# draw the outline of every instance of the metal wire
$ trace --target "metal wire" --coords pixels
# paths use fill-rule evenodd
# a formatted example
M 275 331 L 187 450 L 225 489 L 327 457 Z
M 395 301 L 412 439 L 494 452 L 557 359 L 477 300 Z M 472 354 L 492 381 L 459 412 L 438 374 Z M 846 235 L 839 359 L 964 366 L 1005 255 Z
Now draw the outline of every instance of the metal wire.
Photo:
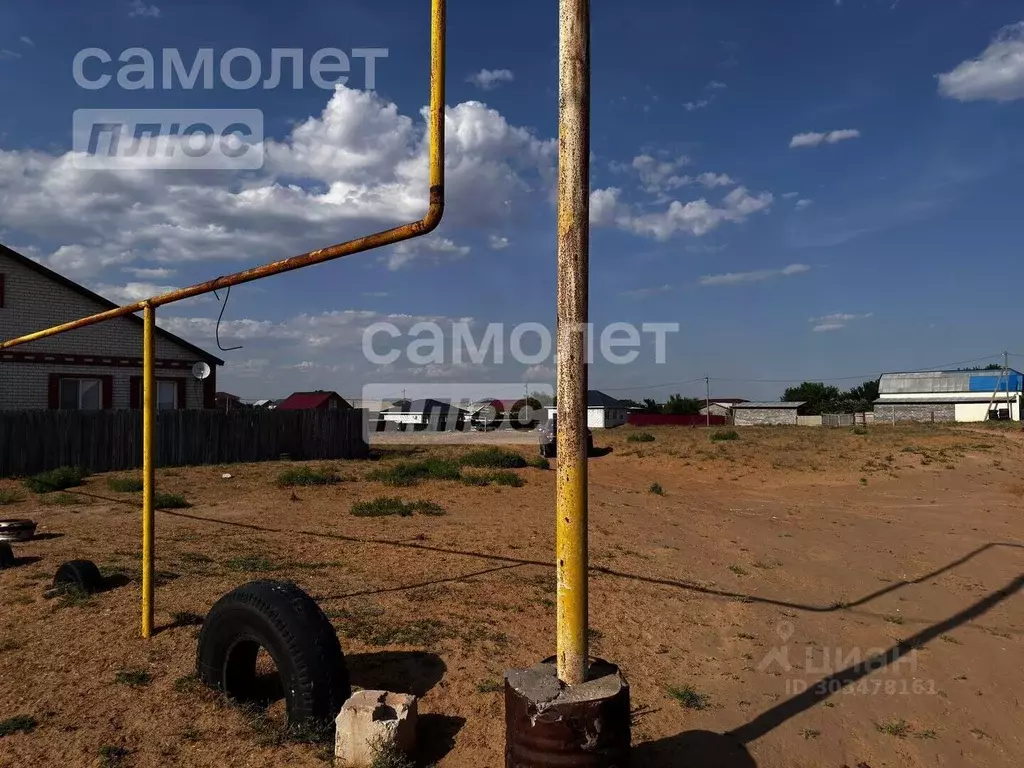
M 219 332 L 224 313 L 225 313 L 230 296 L 232 286 L 228 285 L 225 298 L 222 304 L 215 329 L 215 339 L 218 347 L 221 351 L 228 352 L 242 349 L 243 345 L 226 348 L 222 346 L 219 336 Z M 215 289 L 213 292 L 219 303 L 220 301 L 219 295 Z

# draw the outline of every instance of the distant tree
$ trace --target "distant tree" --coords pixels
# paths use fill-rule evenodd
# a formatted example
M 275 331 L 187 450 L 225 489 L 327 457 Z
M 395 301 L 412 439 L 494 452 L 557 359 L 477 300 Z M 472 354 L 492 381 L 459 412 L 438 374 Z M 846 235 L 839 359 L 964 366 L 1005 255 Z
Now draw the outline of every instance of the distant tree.
M 637 409 L 639 410 L 643 408 L 642 403 L 631 399 L 625 398 L 627 399 L 620 398 L 620 401 L 626 409 Z
M 852 388 L 846 393 L 846 398 L 852 400 L 872 403 L 879 398 L 879 380 L 867 381 L 860 385 Z
M 654 400 L 650 398 L 645 398 L 643 402 L 643 408 L 645 413 L 658 414 L 663 412 L 663 407 Z
M 697 398 L 685 398 L 678 394 L 675 394 L 670 396 L 663 407 L 662 412 L 671 415 L 692 415 L 699 414 L 701 408 L 705 406 L 705 401 Z
M 828 406 L 842 399 L 842 394 L 838 387 L 818 382 L 804 382 L 798 386 L 787 388 L 784 393 L 782 400 L 786 402 L 806 402 L 807 413 L 815 415 L 828 412 Z
M 535 400 L 543 406 L 549 406 L 554 404 L 554 397 L 548 394 L 544 394 L 537 392 L 529 392 L 529 400 Z

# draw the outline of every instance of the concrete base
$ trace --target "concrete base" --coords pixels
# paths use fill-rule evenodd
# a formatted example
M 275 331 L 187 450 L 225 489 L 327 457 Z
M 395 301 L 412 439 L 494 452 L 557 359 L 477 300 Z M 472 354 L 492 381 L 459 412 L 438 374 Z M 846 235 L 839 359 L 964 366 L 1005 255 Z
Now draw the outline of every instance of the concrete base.
M 558 680 L 556 663 L 550 659 L 529 669 L 507 671 L 505 679 L 506 731 L 506 768 L 539 768 L 555 765 L 576 768 L 628 768 L 630 759 L 631 723 L 629 687 L 616 666 L 602 660 L 592 660 L 588 682 L 567 688 Z
M 355 693 L 343 706 L 336 720 L 336 732 L 335 765 L 344 768 L 371 768 L 376 751 L 382 746 L 392 744 L 408 755 L 414 754 L 416 746 L 417 698 L 411 695 L 367 690 Z

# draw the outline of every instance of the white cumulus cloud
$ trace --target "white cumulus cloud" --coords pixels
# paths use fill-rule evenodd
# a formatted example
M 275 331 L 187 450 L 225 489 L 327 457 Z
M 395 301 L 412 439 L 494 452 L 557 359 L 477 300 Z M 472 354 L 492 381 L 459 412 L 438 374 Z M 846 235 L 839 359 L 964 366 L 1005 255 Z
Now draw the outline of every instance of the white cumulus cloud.
M 128 16 L 131 18 L 159 18 L 161 15 L 161 9 L 155 5 L 151 4 L 147 4 L 142 0 L 133 0 L 128 5 Z
M 717 286 L 756 282 L 761 282 L 779 277 L 790 276 L 804 273 L 810 270 L 810 266 L 803 264 L 792 264 L 782 268 L 709 275 L 700 278 L 699 283 L 704 286 Z
M 488 91 L 497 88 L 500 84 L 514 81 L 514 73 L 508 69 L 483 69 L 468 76 L 465 80 L 483 90 Z
M 739 186 L 724 197 L 720 205 L 715 205 L 702 198 L 684 203 L 674 199 L 664 211 L 652 213 L 640 213 L 636 208 L 621 201 L 621 190 L 613 188 L 595 190 L 591 195 L 591 224 L 598 226 L 612 226 L 631 233 L 661 241 L 667 240 L 679 233 L 687 233 L 696 236 L 707 234 L 726 222 L 741 223 L 751 215 L 768 210 L 773 202 L 773 195 L 767 191 L 753 196 L 745 187 Z
M 811 147 L 815 147 L 825 144 L 834 144 L 839 142 L 856 138 L 861 137 L 861 132 L 856 129 L 841 129 L 827 132 L 809 132 L 798 134 L 793 136 L 789 144 L 790 148 Z
M 940 93 L 944 96 L 962 101 L 990 100 L 1000 102 L 1006 102 L 1024 98 L 1024 21 L 1002 27 L 990 44 L 977 58 L 966 60 L 949 72 L 937 75 Z
M 91 278 L 113 266 L 171 267 L 186 262 L 247 261 L 254 264 L 288 256 L 420 218 L 428 208 L 428 172 L 425 109 L 415 121 L 379 95 L 338 86 L 321 114 L 299 123 L 285 138 L 266 141 L 266 166 L 257 173 L 182 172 L 171 181 L 165 170 L 97 171 L 79 167 L 74 153 L 52 154 L 38 150 L 0 150 L 0 227 L 39 241 L 41 261 L 74 279 Z M 497 226 L 551 188 L 556 144 L 510 123 L 498 112 L 474 100 L 447 108 L 447 208 L 439 237 L 454 241 L 461 227 Z M 464 246 L 449 248 L 437 239 L 419 252 L 457 255 Z
M 697 181 L 709 188 L 712 188 L 735 185 L 735 181 L 726 174 L 718 174 L 707 172 L 696 177 Z
M 384 258 L 389 270 L 396 271 L 408 265 L 414 260 L 424 255 L 433 256 L 432 260 L 436 261 L 446 259 L 460 259 L 469 254 L 471 250 L 468 246 L 460 245 L 450 238 L 434 236 L 423 237 L 401 243 L 394 247 Z
M 163 285 L 141 282 L 128 282 L 127 284 L 119 285 L 96 284 L 91 287 L 95 292 L 119 305 L 129 304 L 177 290 L 176 286 Z
M 813 324 L 812 332 L 826 332 L 838 330 L 845 328 L 852 322 L 872 317 L 873 313 L 860 314 L 842 313 L 834 313 L 817 318 L 812 318 L 808 321 Z

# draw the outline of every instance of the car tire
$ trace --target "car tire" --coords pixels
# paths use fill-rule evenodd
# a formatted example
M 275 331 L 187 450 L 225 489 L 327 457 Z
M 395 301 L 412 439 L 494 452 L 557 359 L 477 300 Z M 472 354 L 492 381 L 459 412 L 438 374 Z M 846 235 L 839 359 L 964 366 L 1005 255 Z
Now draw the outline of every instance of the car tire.
M 207 685 L 242 703 L 257 698 L 256 660 L 260 648 L 265 649 L 273 659 L 281 679 L 290 727 L 302 724 L 329 725 L 352 693 L 347 668 L 335 630 L 316 602 L 296 585 L 284 582 L 262 580 L 248 583 L 221 597 L 206 615 L 198 640 L 196 666 L 198 677 Z
M 54 577 L 53 588 L 66 588 L 78 589 L 90 595 L 101 591 L 104 585 L 104 580 L 97 566 L 93 562 L 86 560 L 76 560 L 63 563 L 58 569 Z

